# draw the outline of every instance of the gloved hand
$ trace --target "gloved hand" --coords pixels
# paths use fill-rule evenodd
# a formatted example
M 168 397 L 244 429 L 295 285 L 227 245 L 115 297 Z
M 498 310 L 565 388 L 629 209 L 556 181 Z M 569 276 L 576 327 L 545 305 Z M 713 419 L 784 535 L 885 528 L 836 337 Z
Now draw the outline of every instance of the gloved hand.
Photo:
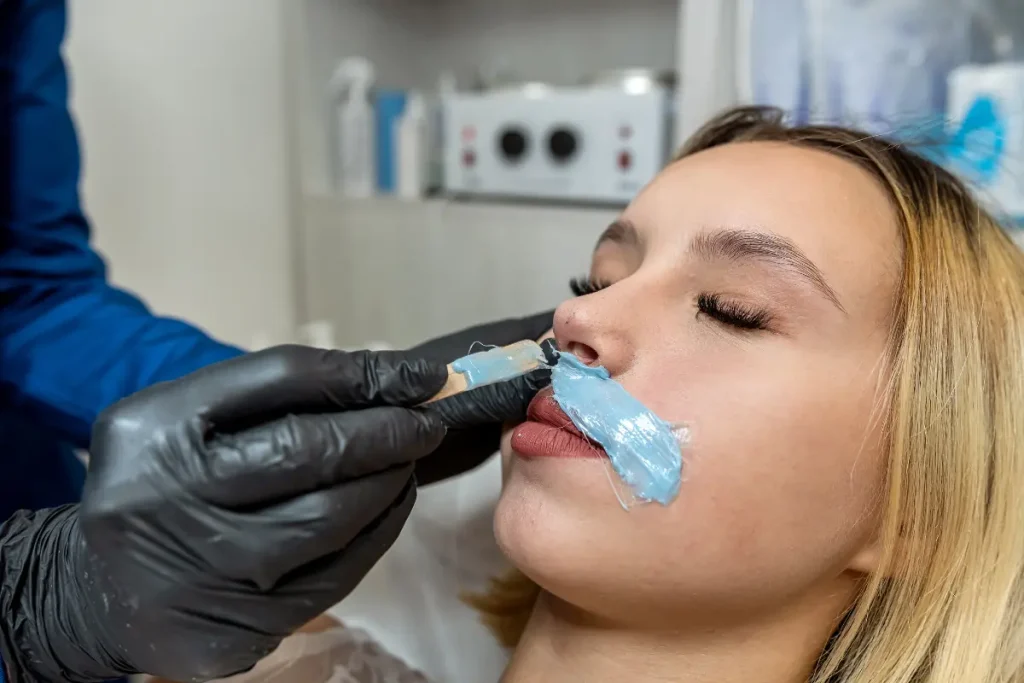
M 479 465 L 499 449 L 502 422 L 520 420 L 525 417 L 528 404 L 538 390 L 548 383 L 550 372 L 538 371 L 509 382 L 480 388 L 431 404 L 431 410 L 439 414 L 450 430 L 438 450 L 416 462 L 416 477 L 419 484 L 424 485 L 458 475 Z M 504 346 L 524 339 L 537 340 L 553 326 L 553 310 L 525 318 L 504 320 L 471 328 L 426 342 L 410 350 L 408 354 L 413 357 L 448 363 L 481 348 L 473 348 L 476 343 L 492 346 Z
M 275 648 L 280 640 L 348 594 L 397 537 L 414 501 L 413 462 L 435 449 L 446 435 L 443 415 L 462 427 L 481 417 L 501 420 L 502 402 L 517 410 L 526 399 L 500 387 L 482 396 L 484 407 L 463 400 L 437 412 L 410 409 L 442 388 L 448 374 L 440 356 L 399 353 L 345 353 L 292 346 L 272 349 L 212 366 L 180 380 L 151 387 L 106 410 L 94 430 L 89 473 L 82 505 L 17 515 L 0 529 L 0 654 L 15 680 L 93 681 L 143 671 L 179 681 L 205 680 L 244 671 Z

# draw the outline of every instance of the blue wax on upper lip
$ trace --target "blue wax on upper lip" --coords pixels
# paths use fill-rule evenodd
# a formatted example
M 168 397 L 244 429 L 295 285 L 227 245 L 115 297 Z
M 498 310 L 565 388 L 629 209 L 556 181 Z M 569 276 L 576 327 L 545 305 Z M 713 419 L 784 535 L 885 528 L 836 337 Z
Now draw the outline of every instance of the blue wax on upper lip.
M 552 372 L 552 384 L 555 401 L 584 435 L 604 448 L 616 473 L 634 492 L 638 499 L 668 505 L 679 493 L 682 475 L 681 445 L 670 424 L 661 419 L 626 391 L 624 387 L 613 379 L 605 368 L 587 366 L 574 355 L 562 351 Z
M 546 366 L 546 358 L 540 345 L 533 342 L 525 341 L 505 347 L 498 347 L 485 351 L 471 354 L 458 359 L 451 364 L 454 371 L 463 374 L 467 381 L 467 390 L 511 379 L 538 368 Z

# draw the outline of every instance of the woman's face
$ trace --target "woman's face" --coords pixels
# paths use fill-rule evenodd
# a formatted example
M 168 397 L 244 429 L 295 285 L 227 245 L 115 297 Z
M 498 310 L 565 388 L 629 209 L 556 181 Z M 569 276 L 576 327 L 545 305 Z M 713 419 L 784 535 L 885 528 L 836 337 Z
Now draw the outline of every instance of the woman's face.
M 594 614 L 609 618 L 672 622 L 690 618 L 730 619 L 779 610 L 811 595 L 829 596 L 872 567 L 884 470 L 879 408 L 885 348 L 901 259 L 897 225 L 883 190 L 863 169 L 828 153 L 777 143 L 744 143 L 718 147 L 676 162 L 657 177 L 608 230 L 594 252 L 590 279 L 607 288 L 564 302 L 556 312 L 554 330 L 560 348 L 607 369 L 625 388 L 664 420 L 690 425 L 690 443 L 684 450 L 684 479 L 678 498 L 668 506 L 648 504 L 626 511 L 620 506 L 608 478 L 608 463 L 602 459 L 529 456 L 513 452 L 514 429 L 504 438 L 505 485 L 496 516 L 497 539 L 514 563 L 551 593 Z

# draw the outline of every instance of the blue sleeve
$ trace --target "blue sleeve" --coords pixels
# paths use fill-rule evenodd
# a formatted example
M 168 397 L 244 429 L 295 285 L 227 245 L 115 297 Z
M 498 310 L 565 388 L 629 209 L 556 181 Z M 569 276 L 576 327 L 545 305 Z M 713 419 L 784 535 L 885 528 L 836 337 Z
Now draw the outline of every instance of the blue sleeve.
M 68 81 L 60 50 L 67 20 L 64 0 L 5 0 L 0 3 L 0 393 L 1 398 L 27 409 L 35 420 L 80 447 L 87 446 L 92 422 L 99 412 L 113 402 L 153 383 L 178 377 L 200 367 L 241 353 L 238 349 L 218 343 L 185 322 L 154 316 L 137 298 L 107 283 L 104 262 L 89 245 L 89 227 L 79 203 L 79 150 L 68 106 Z

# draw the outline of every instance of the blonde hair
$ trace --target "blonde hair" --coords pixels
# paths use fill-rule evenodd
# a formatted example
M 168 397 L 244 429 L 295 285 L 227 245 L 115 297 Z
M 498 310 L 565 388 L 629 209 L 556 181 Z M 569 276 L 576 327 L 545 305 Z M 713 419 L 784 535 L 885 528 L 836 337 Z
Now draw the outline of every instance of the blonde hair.
M 886 493 L 880 538 L 883 558 L 821 656 L 812 683 L 1024 683 L 1024 374 L 1024 255 L 992 216 L 983 210 L 960 181 L 937 165 L 896 143 L 845 128 L 828 126 L 787 127 L 780 111 L 756 107 L 731 110 L 714 119 L 687 142 L 677 159 L 723 144 L 751 141 L 776 141 L 824 151 L 846 158 L 872 175 L 888 194 L 902 237 L 902 273 L 897 289 L 887 355 L 889 378 L 881 408 L 888 451 Z M 539 590 L 519 572 L 496 580 L 489 595 L 469 597 L 501 640 L 510 647 L 518 641 Z

